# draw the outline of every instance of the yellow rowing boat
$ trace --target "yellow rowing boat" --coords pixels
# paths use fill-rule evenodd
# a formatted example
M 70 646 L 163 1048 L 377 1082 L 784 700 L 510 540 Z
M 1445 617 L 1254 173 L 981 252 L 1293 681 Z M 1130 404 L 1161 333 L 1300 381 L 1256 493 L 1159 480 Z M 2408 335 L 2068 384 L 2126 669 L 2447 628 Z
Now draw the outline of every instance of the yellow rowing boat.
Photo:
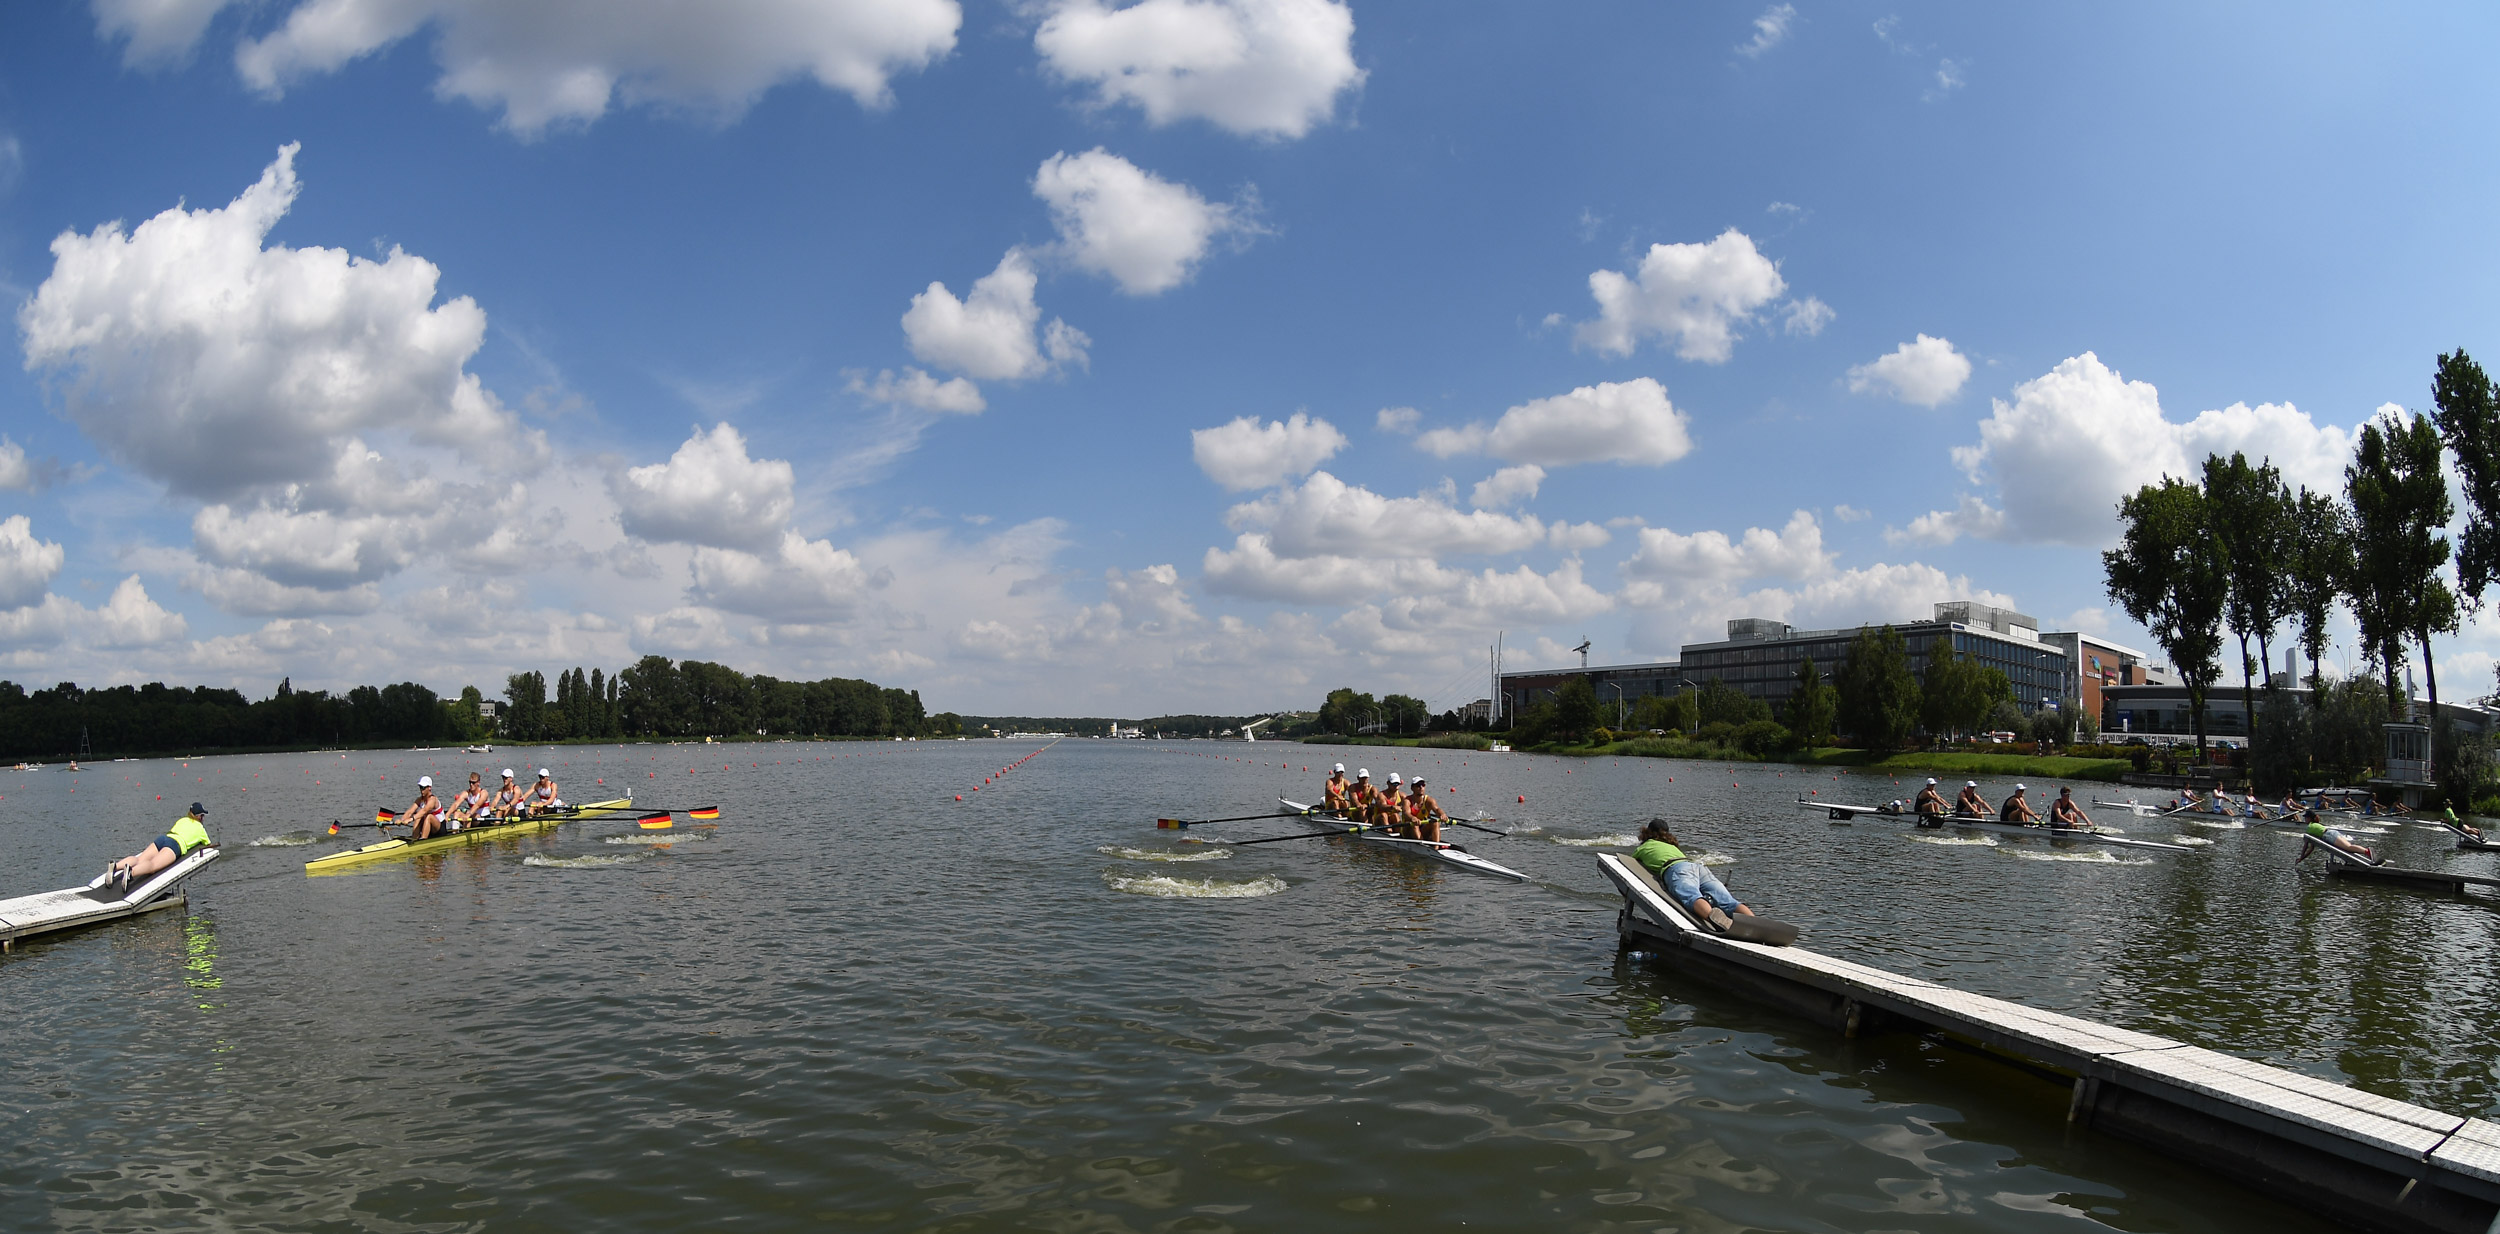
M 592 803 L 508 822 L 471 826 L 458 831 L 417 840 L 393 839 L 313 859 L 304 865 L 308 875 L 330 873 L 368 861 L 453 847 L 495 837 L 531 833 L 569 821 L 616 815 L 632 809 L 632 799 L 628 797 Z

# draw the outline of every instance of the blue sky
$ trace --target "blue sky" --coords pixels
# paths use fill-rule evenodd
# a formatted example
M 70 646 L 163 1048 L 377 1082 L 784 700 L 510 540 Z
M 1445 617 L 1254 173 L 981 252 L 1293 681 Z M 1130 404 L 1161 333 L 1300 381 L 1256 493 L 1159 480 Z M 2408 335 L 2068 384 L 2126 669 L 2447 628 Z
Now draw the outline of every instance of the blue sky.
M 1658 657 L 1750 614 L 1819 626 L 1922 617 L 1935 600 L 1978 597 L 2150 646 L 2100 595 L 2115 495 L 2217 449 L 2273 455 L 2295 481 L 2334 485 L 2352 430 L 2383 405 L 2423 408 L 2438 351 L 2497 351 L 2488 10 L 1877 5 L 1378 5 L 1321 0 L 741 1 L 687 26 L 668 3 L 95 0 L 0 15 L 0 274 L 20 362 L 0 373 L 0 671 L 22 680 L 341 684 L 402 678 L 495 691 L 506 672 L 690 655 L 784 676 L 867 675 L 960 711 L 1136 714 L 1302 707 L 1338 683 L 1466 702 L 1496 629 L 1518 665 L 1556 662 L 1585 634 L 1603 661 Z M 2441 650 L 2448 694 L 2488 690 L 2496 641 L 2479 620 Z

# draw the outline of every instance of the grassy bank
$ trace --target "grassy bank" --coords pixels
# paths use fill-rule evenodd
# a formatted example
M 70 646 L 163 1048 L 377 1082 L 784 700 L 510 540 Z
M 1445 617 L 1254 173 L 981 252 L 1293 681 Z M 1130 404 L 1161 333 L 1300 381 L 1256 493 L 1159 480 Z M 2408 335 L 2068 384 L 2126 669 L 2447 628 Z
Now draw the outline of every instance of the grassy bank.
M 1648 736 L 1602 744 L 1542 744 L 1522 748 L 1523 752 L 1572 757 L 1636 757 L 1747 763 L 1780 763 L 1969 777 L 2028 778 L 2115 782 L 2132 766 L 2127 760 L 1978 752 L 1901 752 L 1879 757 L 1863 749 L 1828 747 L 1754 754 L 1732 747 L 1680 737 Z M 1485 749 L 1490 741 L 1476 734 L 1441 734 L 1422 738 L 1365 736 L 1360 738 L 1326 737 L 1306 739 L 1329 744 Z

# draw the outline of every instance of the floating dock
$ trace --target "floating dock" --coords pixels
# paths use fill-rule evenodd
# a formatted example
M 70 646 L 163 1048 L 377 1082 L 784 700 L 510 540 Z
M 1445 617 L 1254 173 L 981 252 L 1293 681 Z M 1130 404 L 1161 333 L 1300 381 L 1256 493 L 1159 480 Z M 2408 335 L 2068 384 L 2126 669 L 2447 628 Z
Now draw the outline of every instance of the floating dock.
M 1600 854 L 1600 867 L 1626 898 L 1617 926 L 1627 946 L 1672 953 L 1678 965 L 1701 969 L 1740 991 L 1832 1026 L 1850 1038 L 1884 1030 L 1942 1034 L 2070 1083 L 2069 1123 L 2134 1141 L 2359 1229 L 2394 1234 L 2500 1234 L 2500 1124 L 2443 1113 L 2188 1044 L 1972 993 L 1793 947 L 1772 947 L 1729 939 L 1701 928 L 1628 854 Z
M 0 901 L 0 950 L 12 949 L 18 940 L 32 936 L 86 927 L 187 904 L 187 891 L 181 886 L 189 877 L 221 854 L 214 844 L 197 849 L 133 889 L 122 893 L 99 883 Z
M 2338 849 L 2315 836 L 2304 835 L 2304 857 L 2313 853 L 2327 857 L 2324 869 L 2329 876 L 2401 884 L 2462 894 L 2468 886 L 2500 887 L 2500 878 L 2460 874 L 2448 871 L 2419 869 L 2372 863 Z

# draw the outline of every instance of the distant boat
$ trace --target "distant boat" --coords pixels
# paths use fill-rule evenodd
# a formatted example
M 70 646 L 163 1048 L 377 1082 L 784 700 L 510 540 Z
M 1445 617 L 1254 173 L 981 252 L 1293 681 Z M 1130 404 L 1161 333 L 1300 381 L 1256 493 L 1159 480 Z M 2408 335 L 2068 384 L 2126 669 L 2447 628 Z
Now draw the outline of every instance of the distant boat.
M 464 747 L 462 752 L 472 754 L 485 754 L 494 752 L 491 744 L 480 744 Z
M 1489 752 L 1512 752 L 1512 747 L 1506 743 L 1494 742 L 1489 746 Z

